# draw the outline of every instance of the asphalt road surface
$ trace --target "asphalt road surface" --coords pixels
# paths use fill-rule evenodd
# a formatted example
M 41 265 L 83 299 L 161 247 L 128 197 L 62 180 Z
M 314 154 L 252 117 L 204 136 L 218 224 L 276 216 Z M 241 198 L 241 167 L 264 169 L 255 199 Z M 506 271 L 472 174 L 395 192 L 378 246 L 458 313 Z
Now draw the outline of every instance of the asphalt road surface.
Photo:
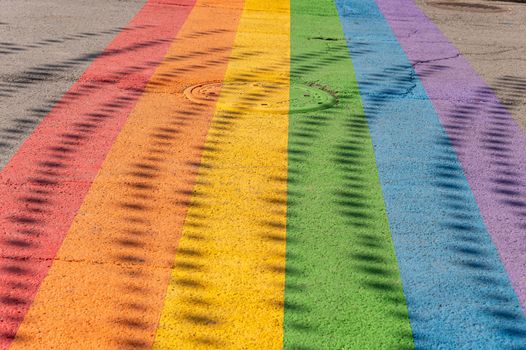
M 526 5 L 520 1 L 454 0 L 77 0 L 64 1 L 0 0 L 0 349 L 526 349 Z

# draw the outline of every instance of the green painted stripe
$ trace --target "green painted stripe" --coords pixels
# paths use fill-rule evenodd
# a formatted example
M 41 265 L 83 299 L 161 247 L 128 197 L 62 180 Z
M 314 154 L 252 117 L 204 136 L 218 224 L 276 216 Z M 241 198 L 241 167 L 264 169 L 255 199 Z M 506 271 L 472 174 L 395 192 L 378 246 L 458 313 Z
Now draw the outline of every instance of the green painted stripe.
M 352 63 L 349 57 L 337 11 L 331 0 L 292 0 L 291 84 L 312 84 L 335 94 L 339 102 L 335 107 L 321 111 L 290 114 L 289 137 L 289 168 L 286 283 L 284 333 L 284 349 L 376 349 L 413 348 L 412 335 L 398 268 L 390 233 L 369 131 L 364 115 Z M 305 97 L 305 90 L 291 87 L 291 108 Z

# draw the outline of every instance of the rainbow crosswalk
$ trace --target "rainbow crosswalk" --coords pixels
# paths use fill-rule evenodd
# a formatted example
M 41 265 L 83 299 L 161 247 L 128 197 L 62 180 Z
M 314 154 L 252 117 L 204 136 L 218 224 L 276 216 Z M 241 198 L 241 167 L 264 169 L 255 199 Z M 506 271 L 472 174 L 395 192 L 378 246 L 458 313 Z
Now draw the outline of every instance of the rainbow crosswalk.
M 413 349 L 526 349 L 526 289 L 523 235 L 526 225 L 519 198 L 501 197 L 511 190 L 501 174 L 516 172 L 518 184 L 526 182 L 526 135 L 466 60 L 411 0 L 149 0 L 128 26 L 141 30 L 123 30 L 45 117 L 0 172 L 2 255 L 0 262 L 0 348 L 5 349 Z M 436 64 L 432 59 L 437 52 L 453 59 Z

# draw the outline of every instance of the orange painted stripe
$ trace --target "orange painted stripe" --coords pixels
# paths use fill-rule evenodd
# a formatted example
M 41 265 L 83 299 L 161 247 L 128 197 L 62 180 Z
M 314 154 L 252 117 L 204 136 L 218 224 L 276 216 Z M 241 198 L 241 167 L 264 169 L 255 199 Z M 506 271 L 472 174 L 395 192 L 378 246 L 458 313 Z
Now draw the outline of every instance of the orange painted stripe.
M 72 349 L 149 348 L 153 341 L 170 276 L 171 268 L 191 192 L 195 181 L 196 171 L 215 104 L 213 99 L 206 104 L 199 105 L 186 99 L 183 92 L 187 87 L 205 80 L 215 81 L 223 79 L 242 7 L 242 0 L 225 0 L 212 2 L 203 0 L 198 2 L 171 47 L 163 63 L 156 71 L 145 93 L 140 99 L 115 143 L 94 182 L 26 317 L 12 346 L 13 349 Z
M 109 150 L 159 63 L 163 58 L 194 4 L 195 0 L 150 0 L 146 4 L 123 31 L 119 33 L 100 56 L 95 58 L 89 55 L 65 62 L 73 64 L 78 60 L 93 61 L 89 67 L 47 115 L 19 149 L 0 174 L 0 349 L 8 348 L 48 269 Z M 177 1 L 178 7 L 170 6 Z

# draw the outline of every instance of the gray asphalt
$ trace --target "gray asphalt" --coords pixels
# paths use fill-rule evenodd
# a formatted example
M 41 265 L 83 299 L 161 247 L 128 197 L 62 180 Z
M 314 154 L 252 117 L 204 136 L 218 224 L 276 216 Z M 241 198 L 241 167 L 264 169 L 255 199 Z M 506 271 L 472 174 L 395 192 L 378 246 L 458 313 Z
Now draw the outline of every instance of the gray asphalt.
M 0 0 L 0 169 L 2 169 L 26 138 L 33 130 L 53 105 L 73 84 L 96 56 L 100 52 L 109 44 L 123 26 L 127 24 L 144 4 L 144 0 Z
M 526 132 L 526 6 L 516 1 L 485 1 L 481 0 L 443 1 L 415 0 L 416 2 L 471 64 L 477 72 L 495 92 L 501 101 L 506 106 L 520 126 Z M 437 3 L 452 4 L 448 6 L 437 6 Z M 473 4 L 471 6 L 463 6 L 459 3 Z

